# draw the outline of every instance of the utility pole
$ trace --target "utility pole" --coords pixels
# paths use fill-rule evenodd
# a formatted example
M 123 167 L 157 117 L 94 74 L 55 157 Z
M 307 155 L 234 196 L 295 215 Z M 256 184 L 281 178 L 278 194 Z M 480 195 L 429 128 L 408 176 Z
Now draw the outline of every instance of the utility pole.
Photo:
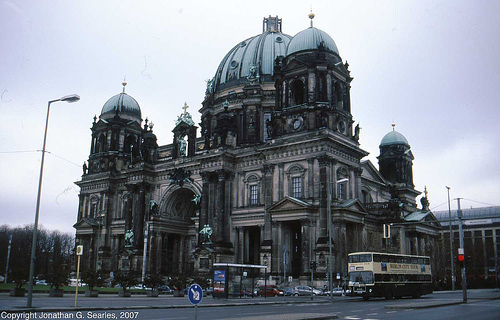
M 451 213 L 450 194 L 450 187 L 446 186 L 448 193 L 448 199 L 449 219 L 449 225 L 450 245 L 450 253 L 451 269 L 451 273 L 452 291 L 456 290 L 455 289 L 455 281 L 456 283 L 454 264 L 453 244 L 453 240 L 452 221 Z
M 460 206 L 460 202 L 461 198 L 457 198 L 457 202 L 458 206 L 457 213 L 458 217 L 459 227 L 460 250 L 465 257 L 464 246 L 464 238 L 462 222 L 462 211 Z M 466 303 L 467 301 L 467 281 L 466 276 L 465 261 L 464 261 L 461 272 L 462 280 L 463 298 L 463 302 Z

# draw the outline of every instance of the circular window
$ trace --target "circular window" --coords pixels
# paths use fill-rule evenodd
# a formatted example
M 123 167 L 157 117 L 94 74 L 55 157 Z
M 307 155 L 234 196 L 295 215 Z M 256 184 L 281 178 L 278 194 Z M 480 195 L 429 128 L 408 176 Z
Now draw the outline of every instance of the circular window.
M 238 67 L 238 62 L 234 60 L 232 61 L 231 61 L 230 65 L 231 69 L 234 69 Z
M 240 47 L 245 47 L 246 45 L 246 41 L 245 43 L 244 41 L 240 43 Z
M 279 36 L 276 38 L 276 42 L 278 43 L 282 43 L 283 42 L 283 38 Z
M 292 123 L 294 131 L 295 130 L 297 130 L 301 128 L 302 124 L 302 119 L 295 119 Z
M 339 121 L 337 124 L 337 128 L 340 133 L 345 133 L 345 128 L 346 130 L 345 123 L 343 121 Z

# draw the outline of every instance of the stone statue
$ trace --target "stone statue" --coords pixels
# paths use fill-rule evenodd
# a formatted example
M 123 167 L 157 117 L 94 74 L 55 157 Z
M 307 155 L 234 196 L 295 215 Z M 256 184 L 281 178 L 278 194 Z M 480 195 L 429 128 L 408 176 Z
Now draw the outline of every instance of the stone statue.
M 88 167 L 87 166 L 85 162 L 84 161 L 83 168 L 83 173 L 84 175 L 87 174 Z
M 201 201 L 201 195 L 194 195 L 192 201 L 196 204 L 194 205 L 198 205 Z
M 183 137 L 182 137 L 178 139 L 179 147 L 179 156 L 186 156 L 186 144 L 187 144 Z
M 354 139 L 357 141 L 359 141 L 359 138 L 360 128 L 358 123 L 355 128 Z
M 134 238 L 134 234 L 132 230 L 127 230 L 125 234 L 125 247 L 131 247 L 133 246 Z
M 267 134 L 268 138 L 272 138 L 273 134 L 273 130 L 272 121 L 269 119 L 267 119 L 266 122 L 266 126 Z
M 202 235 L 202 244 L 212 244 L 211 237 L 211 236 L 213 232 L 211 227 L 207 224 L 205 224 L 202 230 L 201 229 L 199 233 Z
M 212 94 L 213 92 L 213 87 L 214 79 L 208 79 L 206 80 L 207 86 L 205 94 L 208 95 Z

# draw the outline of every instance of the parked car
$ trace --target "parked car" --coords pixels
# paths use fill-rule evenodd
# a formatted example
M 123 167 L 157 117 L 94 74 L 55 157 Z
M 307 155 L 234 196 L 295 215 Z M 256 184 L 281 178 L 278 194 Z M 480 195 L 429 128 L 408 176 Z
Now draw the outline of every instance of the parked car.
M 164 294 L 173 294 L 173 290 L 167 285 L 161 285 L 159 286 L 158 287 L 159 293 Z
M 37 280 L 35 284 L 38 285 L 48 285 L 50 284 L 45 281 L 47 280 Z
M 213 287 L 209 287 L 209 288 L 204 289 L 204 295 L 208 296 L 212 294 L 213 294 Z
M 311 294 L 311 287 L 309 286 L 295 286 L 293 292 L 293 296 L 310 296 Z M 322 291 L 318 289 L 314 288 L 313 289 L 313 295 L 321 295 Z
M 294 288 L 292 287 L 287 287 L 281 290 L 283 291 L 285 296 L 292 296 L 294 291 Z
M 268 285 L 266 286 L 260 286 L 259 288 L 258 295 L 264 297 L 272 297 L 283 296 L 283 291 L 278 289 L 277 286 L 273 285 Z
M 345 290 L 341 287 L 335 287 L 334 289 L 333 287 L 332 294 L 334 296 L 342 296 L 343 294 L 348 295 L 349 295 L 351 291 L 348 289 L 349 290 Z M 330 291 L 325 291 L 325 295 L 330 295 Z

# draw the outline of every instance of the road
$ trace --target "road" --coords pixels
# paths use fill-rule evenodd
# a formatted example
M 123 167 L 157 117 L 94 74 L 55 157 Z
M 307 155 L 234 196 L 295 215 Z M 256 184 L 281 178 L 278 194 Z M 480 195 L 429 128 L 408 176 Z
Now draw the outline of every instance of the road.
M 349 319 L 353 320 L 396 319 L 415 320 L 470 319 L 479 320 L 500 319 L 500 300 L 495 300 L 472 302 L 465 304 L 422 309 L 385 309 L 386 304 L 385 300 L 366 302 L 362 301 L 352 302 L 316 303 L 239 306 L 204 308 L 198 308 L 197 320 L 231 319 L 250 320 L 259 319 L 263 320 L 322 319 Z M 133 319 L 156 320 L 188 320 L 195 319 L 195 311 L 192 307 L 188 309 L 148 309 L 117 311 L 104 311 L 100 310 L 90 311 L 81 311 L 78 315 L 83 319 Z M 74 319 L 78 318 L 76 312 L 66 312 L 66 314 L 72 314 Z
M 197 319 L 202 320 L 238 319 L 249 320 L 259 319 L 266 320 L 331 319 L 350 319 L 354 320 L 385 319 L 425 320 L 442 319 L 472 319 L 477 320 L 500 319 L 500 292 L 471 292 L 468 304 L 461 304 L 461 292 L 438 293 L 425 296 L 420 299 L 399 299 L 395 300 L 375 299 L 366 302 L 359 298 L 345 298 L 337 297 L 331 302 L 328 298 L 318 297 L 312 302 L 304 298 L 287 298 L 288 302 L 284 303 L 283 298 L 251 299 L 246 301 L 238 299 L 220 300 L 215 300 L 210 297 L 204 299 L 201 306 L 197 310 Z M 69 296 L 62 300 L 58 298 L 38 297 L 37 302 L 44 305 L 50 304 L 52 310 L 34 309 L 35 314 L 27 312 L 21 319 L 62 319 L 66 318 L 81 319 L 139 319 L 152 320 L 157 319 L 174 320 L 195 319 L 195 309 L 182 298 L 169 298 L 179 304 L 175 305 L 169 302 L 169 308 L 162 304 L 148 306 L 144 304 L 151 300 L 141 296 L 131 300 L 115 297 L 105 297 L 87 301 L 94 301 L 87 305 L 88 309 L 95 306 L 95 310 L 68 311 L 72 308 L 53 309 L 58 304 L 65 304 L 73 297 Z M 13 318 L 11 313 L 1 313 L 0 319 Z M 7 297 L 0 297 L 0 310 L 3 302 L 10 301 Z M 451 303 L 455 305 L 436 306 Z M 17 308 L 18 313 L 24 311 Z M 123 307 L 117 307 L 121 303 Z

